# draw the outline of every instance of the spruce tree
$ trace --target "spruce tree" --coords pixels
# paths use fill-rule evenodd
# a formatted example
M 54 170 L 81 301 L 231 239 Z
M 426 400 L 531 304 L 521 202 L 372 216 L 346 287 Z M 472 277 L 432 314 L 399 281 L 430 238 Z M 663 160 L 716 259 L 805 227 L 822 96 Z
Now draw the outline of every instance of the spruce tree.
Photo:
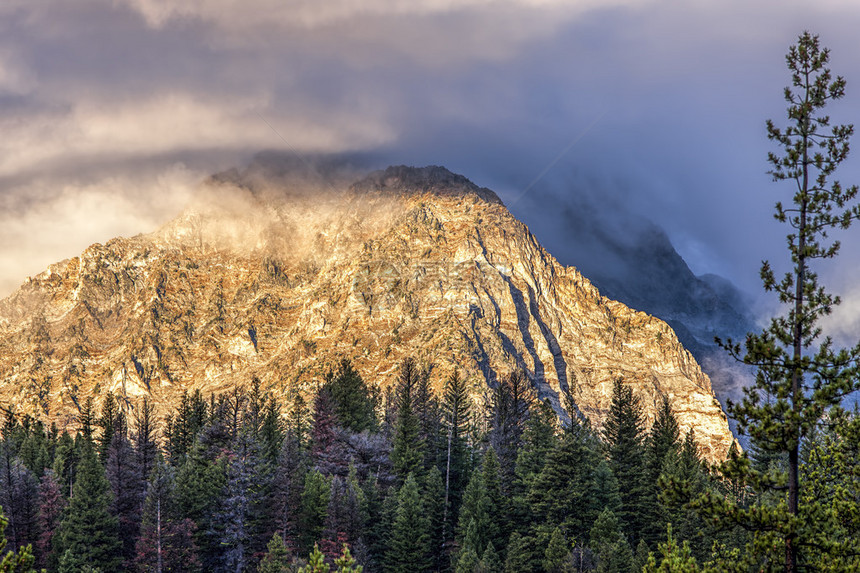
M 647 514 L 642 536 L 650 547 L 656 547 L 657 542 L 663 539 L 668 521 L 667 508 L 660 502 L 659 497 L 660 492 L 659 481 L 669 458 L 676 457 L 680 448 L 678 424 L 671 407 L 668 397 L 664 396 L 655 420 L 649 432 L 645 445 L 646 474 L 645 481 L 646 490 L 645 507 Z
M 596 471 L 600 463 L 599 444 L 587 427 L 574 420 L 563 432 L 560 439 L 549 453 L 545 465 L 533 482 L 528 495 L 529 506 L 535 519 L 538 541 L 546 543 L 553 530 L 558 526 L 574 539 L 583 538 L 601 510 L 597 488 Z
M 293 560 L 281 536 L 275 533 L 268 544 L 266 553 L 261 561 L 258 569 L 258 573 L 291 573 Z
M 472 413 L 471 404 L 465 382 L 460 376 L 459 371 L 455 371 L 446 383 L 441 407 L 442 411 L 442 421 L 446 442 L 444 485 L 443 536 L 446 542 L 453 535 L 463 493 L 466 486 L 468 474 L 468 458 L 466 436 Z
M 339 425 L 352 432 L 359 433 L 366 430 L 370 431 L 377 427 L 376 411 L 377 397 L 370 389 L 348 359 L 342 359 L 336 368 L 326 373 L 324 388 L 330 395 L 333 405 L 333 411 Z
M 410 473 L 418 473 L 423 468 L 425 449 L 425 444 L 421 437 L 420 422 L 414 411 L 415 392 L 420 374 L 414 361 L 410 358 L 405 358 L 401 366 L 396 398 L 397 404 L 397 411 L 394 428 L 391 462 L 396 476 L 402 480 Z
M 610 467 L 618 482 L 621 501 L 621 505 L 617 513 L 625 534 L 636 543 L 647 523 L 647 513 L 648 493 L 646 487 L 646 476 L 642 470 L 645 466 L 644 431 L 644 416 L 641 402 L 633 394 L 632 387 L 624 385 L 623 380 L 617 379 L 614 383 L 610 410 L 604 425 L 603 433 Z
M 3 513 L 2 508 L 0 508 L 0 573 L 35 573 L 33 566 L 35 559 L 29 546 L 16 551 L 6 549 L 8 543 L 5 535 L 5 531 L 7 526 L 7 521 Z
M 314 470 L 307 473 L 301 498 L 301 502 L 297 519 L 297 549 L 300 554 L 306 554 L 321 538 L 325 525 L 331 492 L 330 484 L 327 478 L 318 471 Z
M 110 513 L 112 498 L 109 484 L 105 476 L 104 470 L 97 458 L 94 447 L 89 440 L 84 439 L 73 492 L 65 511 L 55 540 L 58 554 L 70 570 L 78 570 L 85 565 L 99 568 L 106 573 L 120 572 L 122 562 L 121 549 L 122 549 L 117 519 Z
M 430 552 L 430 522 L 424 512 L 415 477 L 410 472 L 398 494 L 398 504 L 394 520 L 392 524 L 390 541 L 385 557 L 385 571 L 389 573 L 416 573 L 430 570 L 431 566 Z
M 789 181 L 792 185 L 791 204 L 776 203 L 775 219 L 790 226 L 787 242 L 791 268 L 780 279 L 768 261 L 763 262 L 761 276 L 766 292 L 775 292 L 786 311 L 759 334 L 748 333 L 743 349 L 729 339 L 725 345 L 732 355 L 757 369 L 754 384 L 746 389 L 743 401 L 729 405 L 729 412 L 738 422 L 738 429 L 771 452 L 787 455 L 787 470 L 775 476 L 755 470 L 744 457 L 733 457 L 722 470 L 729 476 L 742 475 L 756 491 L 787 489 L 785 503 L 739 511 L 715 504 L 713 513 L 744 522 L 756 532 L 751 550 L 744 553 L 754 559 L 781 560 L 786 572 L 798 572 L 804 553 L 810 550 L 809 540 L 800 538 L 804 513 L 800 474 L 800 450 L 802 442 L 811 435 L 827 413 L 860 385 L 860 344 L 850 349 L 835 350 L 831 338 L 821 338 L 820 321 L 841 301 L 820 285 L 814 263 L 837 256 L 840 244 L 829 237 L 831 230 L 848 228 L 860 215 L 856 186 L 844 187 L 832 176 L 848 155 L 853 125 L 830 126 L 830 118 L 822 111 L 831 102 L 841 99 L 845 93 L 845 79 L 833 75 L 828 67 L 830 51 L 820 47 L 818 37 L 805 31 L 789 49 L 786 59 L 792 85 L 784 89 L 789 124 L 783 128 L 768 120 L 767 136 L 780 147 L 780 153 L 768 153 L 769 172 L 775 181 Z M 776 539 L 779 546 L 767 556 L 760 552 Z

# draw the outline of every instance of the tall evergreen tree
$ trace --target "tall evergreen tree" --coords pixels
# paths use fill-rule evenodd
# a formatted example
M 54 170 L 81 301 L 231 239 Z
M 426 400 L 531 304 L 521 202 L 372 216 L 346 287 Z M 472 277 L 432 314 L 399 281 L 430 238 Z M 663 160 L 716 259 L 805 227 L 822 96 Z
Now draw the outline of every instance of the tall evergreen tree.
M 106 474 L 112 493 L 111 512 L 118 520 L 123 559 L 128 568 L 133 559 L 135 544 L 139 531 L 144 491 L 144 484 L 141 480 L 141 474 L 137 465 L 138 459 L 124 430 L 120 427 L 115 426 L 113 436 L 106 454 L 105 464 Z M 117 419 L 116 424 L 124 424 L 122 419 Z
M 534 481 L 528 495 L 529 505 L 536 521 L 536 531 L 541 537 L 538 542 L 547 543 L 552 530 L 559 527 L 575 540 L 584 538 L 592 524 L 602 509 L 599 505 L 600 497 L 595 473 L 601 462 L 600 445 L 588 427 L 574 421 L 562 432 L 561 438 L 549 453 L 544 467 Z
M 333 410 L 339 425 L 353 432 L 357 433 L 367 430 L 372 430 L 377 427 L 376 412 L 378 397 L 369 387 L 354 368 L 348 359 L 341 359 L 336 368 L 327 372 L 324 387 L 329 394 L 333 403 Z
M 159 448 L 157 443 L 158 437 L 156 427 L 155 411 L 152 402 L 145 396 L 135 412 L 131 439 L 136 459 L 136 464 L 139 483 L 144 484 L 144 494 L 149 482 L 150 475 L 154 467 Z
M 508 492 L 515 476 L 516 461 L 522 444 L 522 437 L 529 414 L 535 403 L 534 393 L 525 374 L 517 369 L 500 381 L 496 388 L 492 391 L 489 416 L 490 436 L 490 443 L 495 450 L 500 463 L 503 488 Z
M 468 474 L 468 461 L 466 435 L 472 413 L 471 404 L 465 382 L 460 376 L 459 371 L 455 371 L 446 383 L 441 404 L 443 429 L 446 441 L 444 485 L 443 538 L 447 541 L 452 536 Z
M 52 470 L 46 470 L 42 477 L 39 488 L 39 498 L 38 523 L 39 537 L 35 546 L 38 566 L 50 570 L 55 570 L 57 566 L 57 557 L 53 550 L 53 539 L 58 529 L 66 503 L 66 500 Z
M 122 548 L 117 520 L 110 512 L 112 501 L 110 486 L 91 442 L 84 438 L 72 496 L 66 509 L 55 540 L 58 554 L 69 571 L 78 571 L 85 565 L 97 567 L 106 573 L 120 572 L 122 560 L 121 552 Z
M 140 535 L 136 542 L 135 568 L 140 573 L 161 573 L 180 571 L 192 573 L 198 571 L 200 567 L 194 536 L 196 526 L 190 518 L 183 517 L 178 513 L 175 486 L 176 470 L 159 456 L 156 460 L 150 480 L 143 509 Z
M 220 545 L 219 533 L 224 524 L 216 521 L 215 517 L 218 510 L 218 505 L 226 480 L 226 472 L 223 462 L 210 461 L 204 457 L 202 447 L 198 444 L 183 456 L 183 461 L 176 473 L 175 486 L 176 511 L 180 517 L 190 519 L 194 525 L 194 542 L 197 546 L 201 569 L 212 572 L 220 565 L 222 553 Z
M 297 542 L 299 554 L 307 554 L 310 550 L 321 538 L 324 530 L 331 492 L 329 480 L 318 471 L 314 470 L 306 474 L 297 521 L 298 525 L 297 530 L 298 537 Z
M 5 573 L 36 573 L 32 567 L 35 560 L 33 555 L 29 546 L 18 551 L 6 550 L 8 543 L 5 534 L 5 530 L 7 525 L 7 521 L 0 507 L 0 572 Z
M 614 383 L 611 406 L 604 427 L 603 433 L 610 467 L 618 482 L 621 499 L 621 506 L 617 513 L 624 532 L 634 543 L 638 543 L 639 538 L 647 523 L 647 503 L 646 475 L 642 472 L 645 466 L 644 431 L 644 416 L 640 400 L 633 395 L 632 388 L 623 384 L 622 380 L 618 379 Z
M 396 476 L 402 480 L 410 473 L 418 473 L 423 466 L 425 450 L 425 444 L 421 437 L 420 422 L 414 411 L 414 403 L 417 384 L 420 374 L 414 361 L 410 358 L 405 358 L 401 364 L 397 393 L 397 411 L 394 428 L 393 447 L 391 454 L 391 460 Z
M 180 399 L 180 403 L 175 416 L 169 417 L 166 424 L 166 449 L 169 455 L 169 460 L 175 467 L 179 467 L 194 445 L 197 434 L 202 430 L 207 421 L 209 409 L 205 400 L 199 390 L 195 390 L 190 396 L 185 390 Z
M 654 547 L 665 536 L 666 526 L 668 522 L 667 509 L 659 500 L 660 489 L 659 480 L 669 458 L 677 456 L 680 448 L 678 423 L 673 413 L 668 397 L 664 396 L 655 420 L 650 430 L 645 444 L 646 452 L 645 498 L 647 515 L 642 536 L 650 547 Z
M 429 544 L 430 538 L 429 531 L 430 523 L 424 512 L 415 476 L 410 473 L 407 477 L 398 494 L 398 504 L 391 531 L 391 536 L 385 558 L 385 571 L 389 573 L 415 573 L 430 570 L 431 562 L 429 551 Z
M 803 515 L 800 475 L 800 450 L 803 440 L 809 437 L 826 413 L 860 385 L 860 346 L 836 351 L 830 338 L 821 339 L 820 321 L 841 301 L 820 285 L 813 264 L 837 256 L 840 244 L 829 237 L 831 230 L 849 227 L 860 215 L 856 186 L 844 187 L 832 178 L 837 168 L 848 156 L 853 125 L 830 126 L 830 118 L 822 110 L 831 102 L 843 98 L 846 84 L 842 77 L 834 77 L 828 67 L 830 50 L 820 48 L 818 36 L 805 31 L 789 49 L 786 59 L 792 85 L 784 89 L 789 124 L 784 129 L 768 120 L 767 136 L 781 148 L 781 154 L 767 154 L 773 180 L 793 183 L 791 204 L 776 203 L 775 219 L 791 227 L 787 239 L 791 268 L 780 280 L 767 260 L 762 266 L 761 275 L 766 292 L 775 291 L 786 312 L 773 320 L 761 334 L 747 334 L 744 351 L 730 340 L 725 345 L 732 355 L 757 369 L 755 383 L 746 389 L 742 403 L 729 405 L 730 414 L 738 421 L 738 431 L 749 435 L 772 452 L 784 452 L 787 457 L 787 472 L 775 478 L 752 469 L 747 460 L 735 456 L 724 469 L 727 474 L 743 474 L 757 491 L 787 488 L 787 502 L 764 509 L 758 507 L 739 513 L 733 509 L 719 508 L 714 512 L 747 520 L 761 538 L 778 539 L 781 546 L 770 558 L 775 560 L 780 553 L 785 572 L 797 572 L 804 553 L 809 550 L 808 541 L 799 537 Z

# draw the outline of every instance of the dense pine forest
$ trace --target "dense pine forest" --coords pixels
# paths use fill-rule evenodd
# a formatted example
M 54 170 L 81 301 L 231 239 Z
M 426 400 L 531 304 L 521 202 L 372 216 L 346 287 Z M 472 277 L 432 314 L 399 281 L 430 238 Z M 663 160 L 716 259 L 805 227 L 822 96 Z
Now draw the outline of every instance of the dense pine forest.
M 446 380 L 441 396 L 432 392 L 432 371 L 408 359 L 401 363 L 397 388 L 377 393 L 345 360 L 329 373 L 310 401 L 299 394 L 283 405 L 256 381 L 223 395 L 186 394 L 171 414 L 159 421 L 146 398 L 131 405 L 108 393 L 99 403 L 85 402 L 75 432 L 7 412 L 0 444 L 0 503 L 5 514 L 6 570 L 187 572 L 385 571 L 526 572 L 537 571 L 696 571 L 699 564 L 722 571 L 721 564 L 752 556 L 763 571 L 780 563 L 779 547 L 769 547 L 728 508 L 767 510 L 782 503 L 780 493 L 756 493 L 756 486 L 713 471 L 698 457 L 694 432 L 681 436 L 668 398 L 650 425 L 637 398 L 620 378 L 615 384 L 610 415 L 601 431 L 576 416 L 575 404 L 567 404 L 573 422 L 563 425 L 548 403 L 539 402 L 523 374 L 514 373 L 489 391 L 485 405 L 472 403 L 459 376 Z M 860 424 L 852 415 L 833 415 L 831 427 L 804 443 L 802 480 L 817 517 L 818 552 L 805 552 L 808 564 L 831 562 L 837 547 L 856 547 L 858 478 L 860 474 Z M 776 476 L 785 460 L 754 446 L 749 455 L 732 452 L 734 459 Z M 857 565 L 857 553 L 842 551 L 845 566 Z

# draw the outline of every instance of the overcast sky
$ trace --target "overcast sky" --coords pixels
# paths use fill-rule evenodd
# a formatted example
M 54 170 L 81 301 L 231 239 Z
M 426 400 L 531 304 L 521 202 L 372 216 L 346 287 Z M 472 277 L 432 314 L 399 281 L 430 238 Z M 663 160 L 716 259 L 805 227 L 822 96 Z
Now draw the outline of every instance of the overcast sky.
M 152 230 L 176 214 L 205 174 L 246 163 L 259 150 L 278 150 L 293 154 L 369 152 L 387 163 L 441 164 L 497 191 L 515 213 L 526 188 L 550 192 L 561 201 L 583 192 L 605 200 L 607 209 L 630 209 L 660 224 L 696 273 L 718 272 L 749 291 L 758 291 L 758 262 L 768 257 L 782 269 L 785 230 L 771 218 L 773 202 L 790 196 L 790 186 L 773 184 L 767 176 L 765 118 L 784 124 L 785 51 L 804 29 L 817 33 L 832 52 L 831 69 L 848 80 L 847 97 L 830 110 L 835 121 L 860 123 L 860 3 L 855 0 L 674 0 L 241 0 L 3 0 L 0 13 L 0 297 L 51 263 L 75 255 L 91 243 Z M 839 318 L 842 329 L 857 330 L 860 296 L 860 227 L 842 236 L 845 254 L 821 273 L 849 299 Z M 846 183 L 860 182 L 860 146 L 838 175 Z

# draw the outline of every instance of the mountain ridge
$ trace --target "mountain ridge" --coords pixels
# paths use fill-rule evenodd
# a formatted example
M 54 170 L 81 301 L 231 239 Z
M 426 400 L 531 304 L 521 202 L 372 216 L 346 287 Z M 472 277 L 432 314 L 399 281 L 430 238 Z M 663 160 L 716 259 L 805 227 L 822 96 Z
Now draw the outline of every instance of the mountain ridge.
M 705 458 L 716 460 L 725 455 L 733 439 L 707 377 L 665 322 L 606 298 L 573 267 L 562 267 L 492 192 L 440 167 L 412 168 L 401 166 L 373 173 L 352 184 L 333 183 L 277 191 L 284 183 L 236 173 L 209 181 L 196 204 L 155 233 L 93 245 L 77 257 L 54 265 L 0 303 L 0 400 L 71 421 L 82 398 L 115 391 L 132 407 L 135 396 L 150 395 L 157 402 L 171 403 L 184 388 L 219 392 L 257 377 L 284 396 L 314 387 L 330 364 L 345 357 L 373 384 L 392 384 L 399 361 L 407 355 L 435 366 L 437 387 L 456 368 L 469 377 L 473 397 L 481 401 L 498 378 L 517 368 L 526 372 L 542 399 L 549 399 L 561 415 L 560 394 L 569 392 L 582 412 L 598 426 L 608 409 L 612 383 L 619 377 L 634 387 L 651 417 L 664 394 L 672 398 L 682 429 L 695 429 Z

